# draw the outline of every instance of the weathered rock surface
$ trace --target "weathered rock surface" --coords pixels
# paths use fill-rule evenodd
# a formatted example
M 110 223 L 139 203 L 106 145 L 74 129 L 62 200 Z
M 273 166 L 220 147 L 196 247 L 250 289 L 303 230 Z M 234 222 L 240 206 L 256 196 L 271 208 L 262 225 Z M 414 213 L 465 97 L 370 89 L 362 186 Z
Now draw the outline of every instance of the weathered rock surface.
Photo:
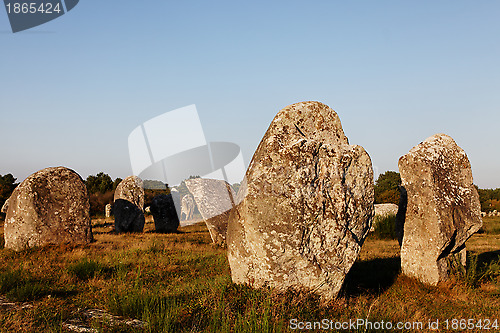
M 116 232 L 120 233 L 125 232 L 142 232 L 144 227 L 145 221 L 144 213 L 139 207 L 127 200 L 121 199 L 116 199 L 114 203 L 114 217 L 115 223 L 114 223 Z
M 92 235 L 89 198 L 86 187 L 81 177 L 74 171 L 64 167 L 54 167 L 41 170 L 29 176 L 15 189 L 8 201 L 4 231 L 5 247 L 18 251 L 25 249 L 49 244 L 80 243 L 88 243 L 92 241 Z
M 169 233 L 176 232 L 179 225 L 179 219 L 176 210 L 175 206 L 174 201 L 171 194 L 168 195 L 162 194 L 154 197 L 151 204 L 150 209 L 154 219 L 155 227 L 156 232 Z
M 235 192 L 227 182 L 221 180 L 196 178 L 185 181 L 186 186 L 192 195 L 200 213 L 206 224 L 211 236 L 213 242 L 221 246 L 225 246 L 226 242 L 227 225 L 229 216 L 229 212 L 235 205 L 234 201 L 236 196 Z
M 142 212 L 144 208 L 144 194 L 143 181 L 139 177 L 135 176 L 129 176 L 120 182 L 115 191 L 114 196 L 114 201 L 121 199 L 126 200 L 137 206 Z
M 113 210 L 115 222 L 115 230 L 118 232 L 142 232 L 145 224 L 144 209 L 144 193 L 143 182 L 138 176 L 129 176 L 120 182 L 115 191 L 114 198 L 114 203 Z
M 349 144 L 342 128 L 340 120 L 334 110 L 318 102 L 304 102 L 287 106 L 276 115 L 255 153 L 237 195 L 238 206 L 231 211 L 228 229 L 228 255 L 233 281 L 237 283 L 247 283 L 255 287 L 270 286 L 281 290 L 291 287 L 310 289 L 318 293 L 329 300 L 339 294 L 346 275 L 355 261 L 371 225 L 374 195 L 372 163 L 369 156 L 362 147 Z
M 181 220 L 189 220 L 193 219 L 194 215 L 195 207 L 195 202 L 193 196 L 190 194 L 184 195 L 181 201 Z
M 460 269 L 460 263 L 464 264 L 465 241 L 481 228 L 482 224 L 479 197 L 473 183 L 471 167 L 466 154 L 455 142 L 452 138 L 444 134 L 436 134 L 415 147 L 407 154 L 401 157 L 399 161 L 399 167 L 403 187 L 407 195 L 406 209 L 405 214 L 398 214 L 406 219 L 402 222 L 404 233 L 402 240 L 401 255 L 402 272 L 409 276 L 414 277 L 425 283 L 433 285 L 448 278 L 451 271 L 455 269 Z

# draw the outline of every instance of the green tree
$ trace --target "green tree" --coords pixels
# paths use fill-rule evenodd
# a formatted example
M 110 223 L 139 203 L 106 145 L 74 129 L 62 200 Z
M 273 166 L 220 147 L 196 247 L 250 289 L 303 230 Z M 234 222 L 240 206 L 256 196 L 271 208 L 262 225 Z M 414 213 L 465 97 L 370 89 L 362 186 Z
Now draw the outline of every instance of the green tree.
M 379 176 L 375 183 L 375 204 L 384 203 L 390 203 L 399 204 L 399 189 L 398 187 L 401 183 L 400 173 L 393 171 L 387 171 Z
M 4 205 L 5 201 L 9 198 L 16 187 L 17 187 L 18 183 L 16 183 L 16 179 L 13 175 L 9 173 L 10 174 L 4 175 L 5 176 L 0 175 L 0 208 Z
M 102 172 L 101 172 L 96 175 L 97 176 L 89 175 L 87 178 L 85 182 L 89 194 L 98 193 L 98 192 L 103 194 L 107 192 L 108 191 L 112 191 L 113 189 L 113 182 L 110 176 L 109 175 Z
M 112 189 L 114 190 L 112 191 L 116 190 L 117 187 L 122 180 L 121 178 L 116 178 L 113 183 Z

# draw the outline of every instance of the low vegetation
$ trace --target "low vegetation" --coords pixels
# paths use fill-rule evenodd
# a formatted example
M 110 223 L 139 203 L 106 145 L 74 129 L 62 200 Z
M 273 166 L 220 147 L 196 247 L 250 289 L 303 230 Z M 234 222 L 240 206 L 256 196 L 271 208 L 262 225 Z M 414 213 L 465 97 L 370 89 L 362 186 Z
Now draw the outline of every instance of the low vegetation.
M 149 232 L 155 227 L 147 222 L 145 234 L 110 234 L 112 220 L 99 219 L 94 221 L 95 242 L 86 246 L 50 246 L 16 253 L 4 248 L 0 249 L 0 306 L 0 332 L 66 332 L 66 323 L 78 321 L 81 325 L 102 332 L 289 332 L 294 324 L 319 321 L 326 319 L 338 322 L 361 319 L 373 322 L 412 322 L 428 325 L 429 321 L 439 320 L 442 328 L 444 320 L 463 319 L 500 319 L 500 242 L 496 232 L 500 227 L 500 218 L 486 218 L 483 233 L 474 235 L 468 242 L 469 256 L 469 267 L 466 273 L 436 287 L 427 286 L 400 274 L 399 246 L 395 240 L 374 233 L 367 238 L 358 259 L 348 276 L 340 298 L 332 302 L 323 301 L 313 293 L 296 290 L 280 293 L 266 288 L 257 290 L 232 283 L 225 250 L 213 247 L 206 227 L 202 224 L 182 228 L 179 234 L 157 234 Z M 83 313 L 89 309 L 98 309 L 110 314 L 144 321 L 144 326 L 138 327 L 87 316 Z M 364 326 L 349 331 L 356 332 L 377 332 Z
M 373 226 L 374 232 L 373 237 L 380 239 L 397 239 L 396 230 L 395 232 L 396 216 L 394 215 L 387 215 L 383 216 L 374 216 Z

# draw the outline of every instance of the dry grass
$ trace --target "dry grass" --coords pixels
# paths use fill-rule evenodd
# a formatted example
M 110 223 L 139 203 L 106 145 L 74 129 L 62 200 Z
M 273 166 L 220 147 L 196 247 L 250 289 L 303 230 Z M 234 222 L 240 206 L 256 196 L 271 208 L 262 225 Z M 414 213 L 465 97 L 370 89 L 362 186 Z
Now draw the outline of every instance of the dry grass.
M 181 228 L 180 234 L 154 234 L 154 224 L 147 222 L 144 234 L 111 234 L 112 220 L 93 220 L 95 242 L 85 246 L 52 246 L 15 253 L 6 249 L 0 249 L 0 293 L 8 298 L 0 302 L 0 331 L 5 332 L 64 332 L 62 324 L 76 318 L 98 331 L 107 332 L 140 331 L 161 332 L 274 332 L 289 331 L 290 319 L 315 322 L 325 318 L 335 321 L 366 319 L 373 321 L 418 321 L 427 324 L 428 320 L 477 319 L 500 319 L 500 281 L 494 263 L 499 260 L 500 240 L 494 230 L 500 227 L 500 219 L 485 218 L 485 233 L 474 235 L 468 242 L 469 253 L 478 257 L 469 276 L 459 276 L 435 288 L 400 275 L 399 247 L 396 240 L 367 238 L 358 260 L 349 274 L 341 297 L 334 302 L 324 303 L 316 295 L 298 291 L 279 293 L 267 289 L 257 290 L 232 284 L 225 250 L 212 246 L 208 232 L 203 224 Z M 82 309 L 102 309 L 113 314 L 145 321 L 149 324 L 142 329 L 83 318 Z M 353 332 L 376 331 L 359 328 Z M 467 332 L 481 331 L 476 329 Z

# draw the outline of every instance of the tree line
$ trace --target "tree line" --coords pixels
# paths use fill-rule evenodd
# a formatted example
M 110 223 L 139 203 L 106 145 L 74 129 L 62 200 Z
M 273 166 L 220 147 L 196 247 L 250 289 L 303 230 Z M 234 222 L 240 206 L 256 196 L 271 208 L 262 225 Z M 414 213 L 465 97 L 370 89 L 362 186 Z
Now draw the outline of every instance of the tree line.
M 97 175 L 89 175 L 84 182 L 88 190 L 92 216 L 104 214 L 106 204 L 112 204 L 115 190 L 118 185 L 122 180 L 121 178 L 112 179 L 109 175 L 99 171 Z M 394 171 L 386 171 L 384 174 L 380 174 L 374 185 L 375 199 L 375 204 L 386 203 L 399 204 L 399 186 L 401 183 L 401 178 L 399 173 Z M 500 188 L 494 189 L 480 189 L 476 186 L 479 196 L 482 211 L 487 212 L 495 210 L 500 211 Z M 18 184 L 17 180 L 11 173 L 4 175 L 0 175 L 0 209 L 10 196 Z M 168 194 L 168 184 L 165 190 L 145 189 L 145 207 L 153 197 L 160 192 Z M 181 195 L 188 191 L 183 181 L 178 188 Z M 192 176 L 189 178 L 199 178 L 199 176 Z

